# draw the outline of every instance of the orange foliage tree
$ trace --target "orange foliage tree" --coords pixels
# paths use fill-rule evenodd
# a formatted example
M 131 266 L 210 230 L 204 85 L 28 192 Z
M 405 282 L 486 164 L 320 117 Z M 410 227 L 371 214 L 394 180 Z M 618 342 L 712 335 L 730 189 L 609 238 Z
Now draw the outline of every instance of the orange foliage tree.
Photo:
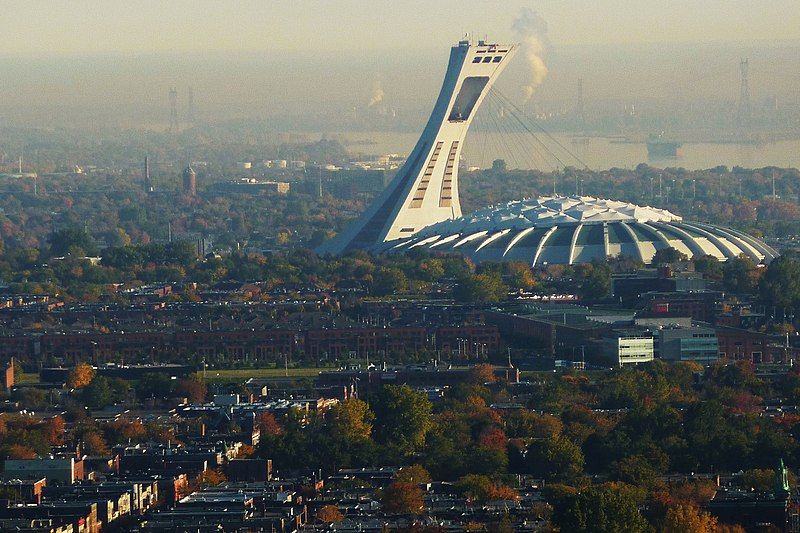
M 336 523 L 341 522 L 344 518 L 344 516 L 335 505 L 325 505 L 318 510 L 316 514 L 316 518 L 321 522 L 326 523 Z
M 18 444 L 12 444 L 8 449 L 8 459 L 34 459 L 38 457 L 35 451 L 29 447 Z
M 196 376 L 191 376 L 181 380 L 178 384 L 176 392 L 183 397 L 184 396 L 192 403 L 204 403 L 207 392 L 207 387 L 205 382 Z
M 110 450 L 105 440 L 101 434 L 92 431 L 84 435 L 82 441 L 82 450 L 89 455 L 106 455 L 110 453 Z
M 421 514 L 424 509 L 423 495 L 422 491 L 417 484 L 399 481 L 395 481 L 385 489 L 382 500 L 384 511 L 390 514 Z
M 89 363 L 82 362 L 75 366 L 69 373 L 67 381 L 67 386 L 72 389 L 79 389 L 85 387 L 91 383 L 95 376 L 96 372 L 94 368 Z

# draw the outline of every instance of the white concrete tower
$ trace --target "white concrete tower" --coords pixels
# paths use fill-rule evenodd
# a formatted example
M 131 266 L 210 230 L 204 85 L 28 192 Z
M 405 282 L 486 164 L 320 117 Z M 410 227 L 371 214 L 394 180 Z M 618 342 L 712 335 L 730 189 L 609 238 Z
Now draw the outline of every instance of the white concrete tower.
M 387 187 L 357 221 L 346 230 L 317 248 L 319 253 L 341 253 L 354 249 L 369 249 L 382 242 L 410 237 L 426 226 L 461 216 L 458 188 L 458 164 L 465 136 L 478 108 L 495 81 L 516 50 L 516 46 L 492 44 L 480 40 L 476 45 L 465 39 L 452 48 L 442 88 L 431 115 L 421 136 L 406 162 Z

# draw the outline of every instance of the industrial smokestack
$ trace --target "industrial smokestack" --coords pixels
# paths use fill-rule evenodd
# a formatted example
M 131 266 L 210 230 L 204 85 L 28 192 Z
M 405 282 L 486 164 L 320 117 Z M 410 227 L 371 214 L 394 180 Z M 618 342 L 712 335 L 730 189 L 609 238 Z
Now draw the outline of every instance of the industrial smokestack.
M 543 58 L 545 52 L 549 45 L 547 37 L 547 23 L 538 13 L 524 6 L 512 24 L 512 28 L 520 42 L 530 71 L 530 81 L 524 88 L 524 102 L 529 101 L 537 89 L 544 81 L 548 73 L 548 69 Z
M 371 97 L 369 102 L 368 107 L 371 108 L 384 101 L 385 93 L 380 82 L 376 81 L 373 86 Z

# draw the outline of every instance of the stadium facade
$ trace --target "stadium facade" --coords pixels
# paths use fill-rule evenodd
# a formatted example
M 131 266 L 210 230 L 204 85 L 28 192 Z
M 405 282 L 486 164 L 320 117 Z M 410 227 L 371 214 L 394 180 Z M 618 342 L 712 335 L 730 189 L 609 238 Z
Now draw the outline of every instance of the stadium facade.
M 575 264 L 613 256 L 630 256 L 649 264 L 657 250 L 672 247 L 690 257 L 709 255 L 723 261 L 743 254 L 758 263 L 770 261 L 778 254 L 766 244 L 744 233 L 711 225 L 684 221 L 681 217 L 664 210 L 622 202 L 582 196 L 530 199 L 482 209 L 462 217 L 458 189 L 458 162 L 467 131 L 480 105 L 516 50 L 516 46 L 464 40 L 452 48 L 442 88 L 426 127 L 404 165 L 387 187 L 357 221 L 344 231 L 318 248 L 317 253 L 339 254 L 358 249 L 374 252 L 396 252 L 418 248 L 465 254 L 475 261 L 524 261 L 535 267 L 550 264 Z
M 582 196 L 569 197 L 547 197 L 511 202 L 505 205 L 484 208 L 464 217 L 435 224 L 402 241 L 388 242 L 379 247 L 379 251 L 400 251 L 420 248 L 428 250 L 463 254 L 475 261 L 522 261 L 534 266 L 583 263 L 608 257 L 627 256 L 649 264 L 658 249 L 673 248 L 691 257 L 710 255 L 722 261 L 744 254 L 756 263 L 771 261 L 778 254 L 760 240 L 741 232 L 711 225 L 685 221 L 679 216 L 665 210 L 618 201 Z

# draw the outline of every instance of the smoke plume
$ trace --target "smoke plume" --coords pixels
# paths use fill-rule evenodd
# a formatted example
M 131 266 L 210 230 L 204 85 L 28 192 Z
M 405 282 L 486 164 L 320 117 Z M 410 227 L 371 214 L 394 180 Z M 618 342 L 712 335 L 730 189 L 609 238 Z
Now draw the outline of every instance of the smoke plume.
M 544 81 L 548 73 L 548 69 L 544 61 L 543 56 L 549 45 L 547 37 L 547 23 L 538 13 L 524 6 L 513 23 L 512 28 L 521 44 L 530 72 L 530 82 L 524 89 L 526 102 L 532 97 L 536 90 Z
M 368 106 L 370 108 L 382 102 L 385 96 L 385 93 L 380 82 L 376 81 L 373 86 L 373 88 L 370 100 Z

